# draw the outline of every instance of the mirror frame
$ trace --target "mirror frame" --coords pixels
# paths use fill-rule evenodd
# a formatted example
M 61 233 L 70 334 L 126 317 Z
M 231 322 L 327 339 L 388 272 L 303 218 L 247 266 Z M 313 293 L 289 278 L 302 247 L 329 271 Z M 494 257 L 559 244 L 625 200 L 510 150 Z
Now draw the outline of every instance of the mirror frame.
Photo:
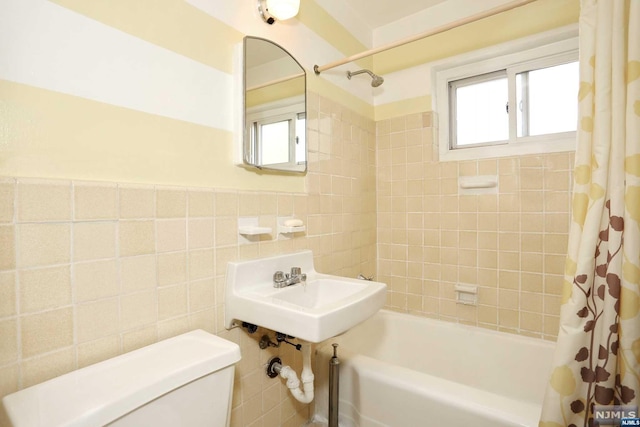
M 295 57 L 287 50 L 277 43 L 264 38 L 253 36 L 245 36 L 243 39 L 243 60 L 242 101 L 243 117 L 242 124 L 243 130 L 242 153 L 242 159 L 244 166 L 258 169 L 262 171 L 267 171 L 296 174 L 306 174 L 308 166 L 308 150 L 306 138 L 308 134 L 307 119 L 307 113 L 308 109 L 307 102 L 307 73 L 305 69 Z M 256 145 L 251 139 L 247 117 L 247 57 L 248 53 L 247 44 L 249 40 L 254 40 L 268 43 L 278 48 L 297 64 L 301 71 L 300 75 L 295 75 L 293 78 L 303 77 L 303 97 L 305 121 L 304 128 L 305 137 L 304 160 L 304 165 L 300 164 L 295 164 L 290 168 L 284 168 L 272 167 L 268 165 L 259 165 L 252 162 L 252 154 L 256 149 Z M 286 77 L 281 80 L 274 81 L 273 84 L 277 84 L 287 80 Z

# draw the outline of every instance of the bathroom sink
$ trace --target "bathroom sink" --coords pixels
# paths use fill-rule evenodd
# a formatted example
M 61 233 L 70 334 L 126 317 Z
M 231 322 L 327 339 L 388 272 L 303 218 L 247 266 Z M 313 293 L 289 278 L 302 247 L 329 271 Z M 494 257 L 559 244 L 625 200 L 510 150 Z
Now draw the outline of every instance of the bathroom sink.
M 382 283 L 322 274 L 315 271 L 313 264 L 313 256 L 311 250 L 242 262 L 230 262 L 227 269 L 225 319 L 226 328 L 245 322 L 257 325 L 311 342 L 320 342 L 344 332 L 375 314 L 385 303 L 386 285 Z M 307 278 L 306 282 L 294 284 L 283 288 L 276 288 L 273 284 L 273 274 L 277 271 L 289 272 L 292 267 L 300 267 Z

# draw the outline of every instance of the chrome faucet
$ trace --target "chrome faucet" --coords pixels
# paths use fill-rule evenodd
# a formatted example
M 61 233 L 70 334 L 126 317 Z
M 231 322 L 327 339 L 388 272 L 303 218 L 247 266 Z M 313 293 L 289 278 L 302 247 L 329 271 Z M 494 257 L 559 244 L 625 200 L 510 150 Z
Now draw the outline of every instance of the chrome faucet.
M 301 283 L 305 283 L 307 278 L 306 274 L 301 272 L 301 267 L 292 267 L 290 274 L 286 274 L 281 271 L 276 271 L 273 276 L 273 284 L 275 288 L 283 288 L 294 284 Z

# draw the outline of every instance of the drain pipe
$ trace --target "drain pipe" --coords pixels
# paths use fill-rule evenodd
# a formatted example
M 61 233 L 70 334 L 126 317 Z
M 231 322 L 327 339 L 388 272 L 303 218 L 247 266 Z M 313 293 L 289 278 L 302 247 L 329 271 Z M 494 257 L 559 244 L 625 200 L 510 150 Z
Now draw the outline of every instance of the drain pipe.
M 280 358 L 275 357 L 270 360 L 267 367 L 267 375 L 272 378 L 278 375 L 287 380 L 286 384 L 292 394 L 299 402 L 307 404 L 313 400 L 314 396 L 314 376 L 311 367 L 311 344 L 304 342 L 301 346 L 303 362 L 303 368 L 301 374 L 301 378 L 303 385 L 302 390 L 300 387 L 300 381 L 295 371 L 289 366 L 283 366 Z
M 340 362 L 337 356 L 337 350 L 338 344 L 333 342 L 333 356 L 330 360 L 329 365 L 329 388 L 328 411 L 328 427 L 338 427 L 339 415 L 339 368 Z

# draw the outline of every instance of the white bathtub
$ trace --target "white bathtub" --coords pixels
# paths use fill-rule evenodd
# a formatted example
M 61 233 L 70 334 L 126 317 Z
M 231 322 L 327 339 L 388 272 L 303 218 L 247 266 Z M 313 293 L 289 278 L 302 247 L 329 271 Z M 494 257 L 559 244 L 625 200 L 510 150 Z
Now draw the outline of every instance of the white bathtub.
M 340 426 L 380 426 L 403 427 L 451 426 L 456 427 L 537 426 L 544 392 L 551 367 L 554 344 L 546 341 L 382 310 L 375 316 L 319 348 L 316 367 L 318 382 L 315 407 L 315 419 L 327 419 L 327 375 L 332 343 L 339 342 L 338 355 L 340 362 L 340 397 L 339 412 Z

